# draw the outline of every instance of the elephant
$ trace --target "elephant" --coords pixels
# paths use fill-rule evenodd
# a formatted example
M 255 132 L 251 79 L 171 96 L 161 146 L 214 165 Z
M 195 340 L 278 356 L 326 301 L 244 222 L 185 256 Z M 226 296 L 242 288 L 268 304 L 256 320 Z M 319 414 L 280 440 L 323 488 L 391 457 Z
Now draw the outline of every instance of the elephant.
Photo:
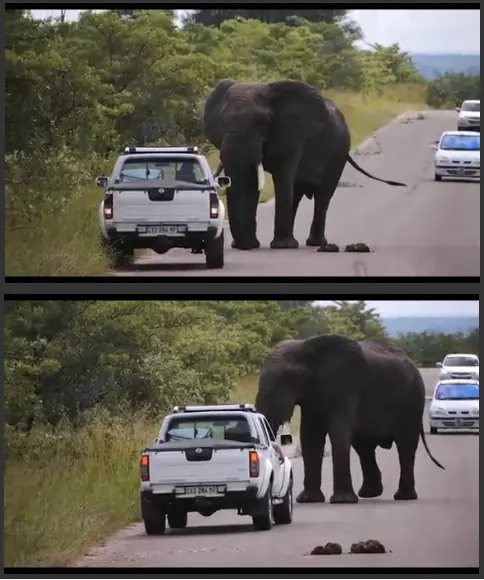
M 327 433 L 331 441 L 333 468 L 333 492 L 330 503 L 357 503 L 359 498 L 377 498 L 383 493 L 382 476 L 376 460 L 375 452 L 377 447 L 389 449 L 395 444 L 399 455 L 400 475 L 398 488 L 394 496 L 394 500 L 417 500 L 418 496 L 415 488 L 414 463 L 420 436 L 429 456 L 438 467 L 445 469 L 432 455 L 426 442 L 422 421 L 425 402 L 425 386 L 419 371 L 407 355 L 384 340 L 368 338 L 358 341 L 334 334 L 323 334 L 304 340 L 300 339 L 288 340 L 278 343 L 264 361 L 261 369 L 255 404 L 257 411 L 265 415 L 274 432 L 291 419 L 295 406 L 299 405 L 301 410 L 300 443 L 304 467 L 304 487 L 295 500 L 300 503 L 325 502 L 325 497 L 321 489 L 323 455 Z M 350 469 L 350 450 L 352 446 L 358 455 L 363 475 L 363 482 L 357 496 L 354 491 Z
M 228 78 L 218 82 L 205 103 L 203 118 L 203 128 L 206 138 L 219 150 L 221 165 L 232 182 L 227 194 L 227 212 L 233 240 L 232 246 L 243 251 L 261 247 L 256 234 L 256 215 L 261 187 L 259 185 L 260 167 L 272 175 L 275 192 L 275 211 L 274 234 L 270 247 L 274 249 L 285 248 L 296 248 L 300 245 L 293 235 L 294 222 L 299 204 L 303 196 L 314 199 L 313 219 L 306 245 L 319 247 L 322 252 L 327 244 L 325 234 L 327 210 L 347 161 L 367 177 L 395 186 L 405 187 L 405 184 L 376 177 L 365 171 L 350 156 L 350 133 L 344 116 L 331 99 L 323 97 L 318 89 L 304 82 L 287 80 L 267 83 L 236 83 Z

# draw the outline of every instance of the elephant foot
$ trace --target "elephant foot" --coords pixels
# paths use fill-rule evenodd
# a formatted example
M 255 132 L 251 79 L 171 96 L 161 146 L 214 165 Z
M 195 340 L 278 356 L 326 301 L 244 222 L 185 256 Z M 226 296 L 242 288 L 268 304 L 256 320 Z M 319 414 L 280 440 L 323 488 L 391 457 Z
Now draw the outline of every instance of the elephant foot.
M 321 238 L 318 238 L 311 235 L 310 234 L 305 243 L 306 246 L 311 247 L 318 247 L 326 245 L 326 241 L 321 242 Z
M 271 241 L 270 246 L 271 249 L 296 249 L 300 246 L 298 242 L 292 235 L 291 237 L 279 238 L 275 238 Z
M 363 253 L 372 251 L 368 245 L 364 243 L 353 243 L 355 244 L 350 244 L 345 247 L 344 251 L 347 252 L 363 252 Z
M 330 501 L 331 504 L 351 504 L 358 503 L 358 496 L 352 491 L 346 491 L 344 492 L 336 492 L 331 496 Z
M 231 246 L 233 249 L 246 250 L 256 249 L 260 248 L 260 242 L 256 239 L 258 238 L 256 238 L 249 240 L 245 240 L 238 242 L 234 240 L 232 241 Z
M 415 489 L 416 488 L 404 489 L 399 488 L 395 494 L 394 495 L 394 500 L 401 500 L 405 501 L 416 500 L 418 499 L 418 495 Z
M 325 503 L 325 497 L 321 490 L 313 491 L 304 490 L 300 492 L 296 498 L 296 503 Z
M 358 492 L 358 496 L 361 498 L 373 498 L 380 497 L 383 492 L 383 487 L 381 482 L 371 484 L 367 483 L 364 483 Z
M 340 251 L 340 249 L 338 245 L 331 243 L 327 243 L 320 245 L 320 246 L 317 251 L 318 252 L 330 252 L 335 253 Z

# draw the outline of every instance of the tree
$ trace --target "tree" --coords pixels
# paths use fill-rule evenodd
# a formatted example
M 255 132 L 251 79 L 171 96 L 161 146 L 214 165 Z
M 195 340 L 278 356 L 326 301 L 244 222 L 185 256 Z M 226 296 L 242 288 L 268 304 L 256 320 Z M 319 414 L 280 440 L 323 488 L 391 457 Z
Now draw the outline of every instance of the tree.
M 208 9 L 194 10 L 185 16 L 184 21 L 185 24 L 201 24 L 205 26 L 211 26 L 220 27 L 221 23 L 227 20 L 238 19 L 254 19 L 266 23 L 274 23 L 295 24 L 298 22 L 293 20 L 294 16 L 311 22 L 326 22 L 332 24 L 339 23 L 347 14 L 349 10 L 341 9 L 309 9 L 299 10 L 291 9 L 287 10 L 279 9 Z

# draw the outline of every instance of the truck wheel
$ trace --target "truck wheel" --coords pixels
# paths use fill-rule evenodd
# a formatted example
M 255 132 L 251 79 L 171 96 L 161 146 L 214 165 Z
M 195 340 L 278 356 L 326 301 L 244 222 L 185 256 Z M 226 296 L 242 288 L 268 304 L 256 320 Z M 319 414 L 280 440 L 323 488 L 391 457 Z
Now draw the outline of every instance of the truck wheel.
M 127 266 L 134 254 L 132 248 L 128 248 L 116 242 L 106 240 L 101 234 L 101 244 L 104 252 L 108 259 L 109 266 L 115 269 Z
M 146 501 L 146 500 L 141 493 L 141 514 L 143 519 L 145 530 L 147 535 L 162 535 L 165 533 L 166 525 L 166 519 L 164 511 L 157 505 Z
M 221 234 L 218 238 L 212 239 L 207 241 L 205 245 L 206 267 L 209 269 L 220 269 L 224 267 L 224 233 L 223 230 Z
M 253 524 L 254 529 L 258 531 L 268 530 L 272 529 L 274 515 L 273 511 L 272 498 L 272 486 L 270 485 L 267 491 L 265 496 L 259 500 L 261 503 L 258 510 L 257 514 L 252 516 Z
M 275 524 L 291 524 L 293 517 L 293 483 L 292 477 L 286 493 L 281 504 L 274 505 L 273 508 L 274 516 L 274 520 Z
M 434 427 L 430 427 L 430 434 L 437 434 L 438 431 L 437 428 Z
M 434 180 L 436 181 L 440 181 L 442 180 L 442 176 L 437 174 L 434 175 Z
M 175 529 L 184 529 L 187 525 L 187 512 L 181 511 L 176 511 L 167 513 L 167 518 L 170 528 Z

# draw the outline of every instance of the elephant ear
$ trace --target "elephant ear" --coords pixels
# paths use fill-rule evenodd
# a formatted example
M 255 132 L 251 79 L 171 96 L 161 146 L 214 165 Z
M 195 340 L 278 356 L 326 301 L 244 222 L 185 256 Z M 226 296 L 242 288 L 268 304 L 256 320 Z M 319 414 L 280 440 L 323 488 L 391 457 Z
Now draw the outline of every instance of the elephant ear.
M 286 145 L 289 150 L 299 145 L 303 139 L 326 129 L 329 123 L 331 112 L 318 89 L 304 82 L 288 80 L 268 83 L 267 88 L 267 96 L 272 115 L 272 119 L 268 140 L 279 145 Z
M 218 81 L 205 103 L 203 119 L 203 131 L 208 140 L 218 149 L 220 148 L 223 137 L 223 128 L 221 122 L 221 108 L 226 96 L 227 92 L 236 82 L 230 79 L 224 79 L 219 81 Z

